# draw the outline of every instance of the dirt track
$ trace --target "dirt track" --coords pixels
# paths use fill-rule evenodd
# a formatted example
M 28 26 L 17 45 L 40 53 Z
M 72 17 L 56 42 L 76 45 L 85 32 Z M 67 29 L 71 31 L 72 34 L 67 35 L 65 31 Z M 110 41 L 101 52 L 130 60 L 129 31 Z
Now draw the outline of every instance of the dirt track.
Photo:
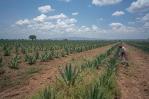
M 39 73 L 32 77 L 28 80 L 26 81 L 25 85 L 21 85 L 21 86 L 19 85 L 8 89 L 3 91 L 3 92 L 0 93 L 0 99 L 23 99 L 27 96 L 30 96 L 38 91 L 42 88 L 43 88 L 51 83 L 53 83 L 55 80 L 56 75 L 58 75 L 58 66 L 64 64 L 65 64 L 72 60 L 73 59 L 78 60 L 82 58 L 83 57 L 95 57 L 95 56 L 105 52 L 107 50 L 112 46 L 110 45 L 108 46 L 107 46 L 91 50 L 79 53 L 73 54 L 63 58 L 56 59 L 50 62 L 44 63 L 46 64 L 40 64 L 44 66 L 47 65 L 45 69 L 40 72 L 40 75 Z
M 137 48 L 127 45 L 125 46 L 128 51 L 129 68 L 128 66 L 128 68 L 124 68 L 124 67 L 122 64 L 119 68 L 118 77 L 118 82 L 121 92 L 121 99 L 149 99 L 149 54 L 146 53 Z

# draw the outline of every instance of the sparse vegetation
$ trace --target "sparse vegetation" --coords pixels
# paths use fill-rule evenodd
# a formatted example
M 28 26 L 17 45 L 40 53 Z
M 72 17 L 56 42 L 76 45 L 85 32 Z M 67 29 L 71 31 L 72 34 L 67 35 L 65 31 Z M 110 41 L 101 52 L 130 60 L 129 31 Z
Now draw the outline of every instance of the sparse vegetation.
M 19 67 L 18 68 L 19 63 L 18 65 L 20 57 L 17 55 L 13 58 L 12 59 L 10 63 L 10 66 L 9 67 L 13 69 L 18 69 Z
M 41 68 L 35 67 L 29 67 L 26 72 L 26 73 L 30 75 L 36 73 L 38 73 L 40 69 Z
M 40 74 L 40 69 L 41 71 L 43 67 L 44 68 L 42 64 L 48 64 L 48 62 L 55 60 L 60 60 L 55 58 L 57 58 L 64 59 L 60 57 L 66 57 L 71 54 L 71 55 L 85 51 L 86 51 L 100 47 L 111 44 L 115 43 L 115 41 L 111 42 L 105 41 L 42 41 L 36 40 L 36 42 L 31 41 L 21 40 L 19 42 L 14 40 L 15 41 L 8 41 L 1 43 L 0 41 L 0 45 L 4 45 L 2 50 L 4 51 L 4 49 L 9 48 L 11 53 L 8 57 L 3 56 L 2 63 L 7 71 L 7 66 L 6 61 L 3 61 L 5 59 L 10 62 L 8 64 L 11 69 L 19 69 L 15 71 L 15 73 L 17 82 L 14 81 L 13 84 L 8 82 L 6 83 L 9 85 L 15 85 L 15 83 L 21 83 L 26 79 L 37 74 L 37 73 Z M 115 89 L 115 86 L 109 84 L 109 88 L 114 88 L 108 91 L 103 91 L 108 89 L 103 87 L 108 86 L 106 85 L 104 86 L 97 83 L 100 83 L 102 77 L 100 76 L 98 72 L 102 69 L 100 68 L 105 68 L 104 70 L 106 73 L 108 67 L 107 64 L 109 56 L 113 55 L 114 47 L 110 49 L 105 53 L 93 57 L 89 59 L 85 59 L 81 61 L 83 62 L 78 64 L 70 63 L 68 63 L 67 62 L 65 66 L 60 66 L 61 68 L 57 77 L 56 82 L 52 87 L 48 88 L 45 89 L 38 94 L 33 97 L 35 99 L 70 99 L 70 98 L 75 99 L 83 99 L 89 97 L 94 99 L 94 97 L 100 97 L 107 92 L 109 92 L 108 96 L 111 96 L 111 92 L 113 93 Z M 105 79 L 109 79 L 108 83 L 112 83 L 114 82 L 113 77 L 114 79 L 114 73 L 112 73 L 112 78 L 110 75 L 109 78 L 105 76 L 104 75 Z M 77 61 L 77 59 L 73 59 L 73 62 Z M 12 80 L 11 76 L 9 76 L 9 80 Z M 102 95 L 97 96 L 96 92 L 97 93 Z M 12 70 L 11 70 L 10 74 L 14 71 Z M 104 79 L 103 82 L 107 83 Z M 115 96 L 112 93 L 113 97 Z M 42 62 L 47 62 L 45 63 Z M 20 66 L 21 68 L 18 67 Z M 87 74 L 89 73 L 90 75 Z M 104 72 L 103 75 L 105 74 Z M 89 76 L 92 75 L 91 77 Z
M 104 54 L 102 54 L 96 57 L 95 59 L 89 60 L 85 63 L 81 64 L 79 67 L 84 68 L 79 72 L 74 68 L 76 67 L 71 65 L 73 64 L 67 64 L 64 69 L 60 70 L 60 78 L 62 79 L 58 79 L 58 82 L 66 84 L 64 85 L 58 84 L 54 85 L 56 86 L 54 87 L 56 96 L 54 99 L 78 99 L 76 98 L 83 99 L 115 99 L 118 90 L 117 88 L 116 77 L 115 79 L 116 68 L 117 62 L 115 58 L 117 50 L 117 45 L 116 45 L 110 49 Z M 94 70 L 95 71 L 90 73 L 95 75 L 92 77 L 88 79 L 92 79 L 91 80 L 89 84 L 86 84 L 89 82 L 84 82 L 84 77 L 89 76 L 87 75 L 83 75 L 87 73 L 87 69 L 92 70 Z M 96 72 L 98 72 L 98 65 L 101 65 L 105 64 L 106 66 L 102 75 L 99 75 L 93 73 Z M 50 98 L 52 90 L 47 90 L 47 88 L 46 87 L 46 91 L 42 91 L 40 94 L 34 96 L 34 97 L 36 96 L 37 99 L 39 98 L 41 94 L 44 95 L 46 94 L 46 96 L 48 91 L 49 92 L 48 95 Z M 77 82 L 75 81 L 81 77 L 82 79 Z M 48 99 L 46 98 L 40 98 L 43 99 Z M 102 62 L 105 61 L 107 62 Z M 67 87 L 68 85 L 69 87 Z M 62 86 L 62 90 L 61 88 Z

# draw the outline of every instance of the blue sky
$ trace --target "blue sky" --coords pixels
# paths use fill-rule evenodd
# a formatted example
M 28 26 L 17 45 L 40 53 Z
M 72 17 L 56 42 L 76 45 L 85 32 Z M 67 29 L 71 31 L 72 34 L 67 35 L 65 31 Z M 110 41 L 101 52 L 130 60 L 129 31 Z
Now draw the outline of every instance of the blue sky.
M 1 11 L 0 20 L 0 38 L 17 39 L 28 38 L 29 35 L 34 34 L 40 39 L 57 38 L 79 37 L 88 38 L 112 39 L 136 39 L 149 38 L 149 0 L 0 0 L 0 13 Z

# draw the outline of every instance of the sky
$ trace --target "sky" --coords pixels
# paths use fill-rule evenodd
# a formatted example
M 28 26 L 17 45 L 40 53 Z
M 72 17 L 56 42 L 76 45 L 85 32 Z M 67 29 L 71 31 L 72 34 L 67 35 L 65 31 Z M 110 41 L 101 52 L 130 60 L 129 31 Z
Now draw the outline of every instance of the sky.
M 149 38 L 149 0 L 0 0 L 0 13 L 1 11 L 0 20 L 0 39 L 27 39 L 29 35 L 36 35 L 38 39 L 64 38 L 76 37 L 83 38 L 109 39 L 145 39 Z

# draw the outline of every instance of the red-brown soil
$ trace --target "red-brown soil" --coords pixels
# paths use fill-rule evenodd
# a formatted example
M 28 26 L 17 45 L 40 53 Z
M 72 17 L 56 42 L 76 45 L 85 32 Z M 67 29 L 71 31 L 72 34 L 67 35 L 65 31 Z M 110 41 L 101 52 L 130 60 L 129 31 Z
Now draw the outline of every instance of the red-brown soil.
M 82 58 L 95 57 L 95 56 L 105 52 L 112 46 L 110 44 L 109 46 L 105 46 L 105 47 L 98 48 L 91 50 L 83 52 L 70 55 L 66 57 L 55 59 L 51 61 L 39 64 L 45 69 L 42 69 L 39 73 L 35 74 L 30 78 L 26 80 L 24 84 L 20 84 L 16 86 L 13 86 L 8 89 L 4 90 L 1 92 L 0 93 L 0 99 L 23 99 L 34 94 L 35 93 L 39 91 L 39 90 L 52 83 L 55 81 L 56 77 L 59 74 L 58 69 L 59 71 L 59 66 L 62 65 L 63 65 L 70 62 L 72 59 L 77 60 L 81 59 Z
M 149 99 L 149 54 L 144 52 L 141 50 L 137 48 L 127 45 L 124 46 L 126 47 L 128 54 L 128 58 L 129 66 L 127 67 L 123 66 L 125 65 L 120 65 L 118 71 L 118 83 L 121 93 L 121 99 Z

